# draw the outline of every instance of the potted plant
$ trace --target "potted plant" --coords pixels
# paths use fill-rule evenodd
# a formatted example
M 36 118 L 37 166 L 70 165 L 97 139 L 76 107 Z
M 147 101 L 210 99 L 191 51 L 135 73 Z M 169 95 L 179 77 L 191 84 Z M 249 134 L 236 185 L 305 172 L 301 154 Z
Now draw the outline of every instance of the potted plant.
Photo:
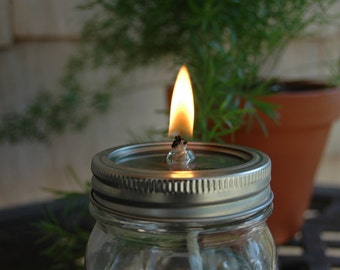
M 275 99 L 286 94 L 278 94 L 272 89 L 277 89 L 275 80 L 267 77 L 262 72 L 263 65 L 278 58 L 285 45 L 308 26 L 314 23 L 326 23 L 325 10 L 333 4 L 336 0 L 305 0 L 301 1 L 289 0 L 234 1 L 204 0 L 193 1 L 171 0 L 116 1 L 88 0 L 82 7 L 96 12 L 83 27 L 82 47 L 76 56 L 71 59 L 62 83 L 69 90 L 62 95 L 63 104 L 52 104 L 49 108 L 58 108 L 57 113 L 41 106 L 42 102 L 33 104 L 25 119 L 34 121 L 42 112 L 46 112 L 46 120 L 53 116 L 52 126 L 45 125 L 45 116 L 38 117 L 38 126 L 26 121 L 24 127 L 31 126 L 36 127 L 31 135 L 46 138 L 45 130 L 64 131 L 68 123 L 72 126 L 83 126 L 91 113 L 91 107 L 95 112 L 107 109 L 108 91 L 91 93 L 87 100 L 89 105 L 85 110 L 79 105 L 84 92 L 79 83 L 79 74 L 83 72 L 86 65 L 94 69 L 107 66 L 119 66 L 123 71 L 158 61 L 162 61 L 174 64 L 174 76 L 178 65 L 185 63 L 189 68 L 195 93 L 196 116 L 195 121 L 195 139 L 206 141 L 225 141 L 226 137 L 235 138 L 235 143 L 241 143 L 241 130 L 253 123 L 252 130 L 260 128 L 262 133 L 255 141 L 267 141 L 277 132 L 269 130 L 274 124 L 265 118 L 277 120 L 282 126 L 285 120 L 282 110 L 291 109 L 290 105 L 281 104 Z M 302 157 L 297 157 L 294 147 L 285 147 L 291 150 L 284 162 L 276 161 L 273 155 L 269 153 L 273 160 L 273 187 L 276 198 L 274 216 L 282 217 L 279 222 L 280 228 L 287 227 L 284 223 L 288 218 L 283 216 L 282 211 L 287 213 L 288 217 L 293 217 L 293 210 L 299 208 L 298 219 L 283 237 L 276 235 L 276 229 L 272 228 L 278 244 L 287 240 L 298 229 L 302 219 L 302 212 L 308 204 L 313 178 L 313 169 L 308 176 L 300 176 L 292 166 L 284 169 L 294 171 L 293 175 L 286 177 L 282 181 L 275 175 L 276 168 L 291 160 L 297 163 L 312 155 L 309 151 L 311 144 L 305 144 Z M 300 207 L 287 208 L 286 200 L 298 189 L 297 197 L 304 198 L 304 202 L 297 203 Z M 314 104 L 312 108 L 320 108 L 322 97 L 314 92 Z M 290 191 L 280 199 L 279 190 L 289 186 L 289 182 L 293 183 Z M 22 123 L 12 116 L 7 125 L 16 131 L 16 123 Z M 90 113 L 81 116 L 73 115 L 74 108 Z M 297 98 L 301 93 L 291 98 L 300 108 L 303 102 Z M 302 178 L 309 181 L 308 188 L 300 183 Z M 326 139 L 324 135 L 317 143 L 312 143 L 319 145 Z M 307 120 L 298 120 L 297 125 L 299 126 Z M 73 108 L 65 111 L 61 105 Z M 5 132 L 0 132 L 0 138 L 5 136 Z M 338 90 L 331 93 L 338 97 Z M 318 163 L 316 157 L 313 162 L 307 164 Z M 334 112 L 333 116 L 337 117 L 339 112 Z M 324 111 L 318 115 L 329 114 Z M 66 117 L 69 112 L 73 117 Z M 246 143 L 251 142 L 248 136 Z M 267 139 L 263 134 L 269 134 Z M 302 192 L 308 192 L 303 197 Z M 263 150 L 267 152 L 273 148 Z M 41 126 L 46 128 L 40 131 Z M 281 145 L 283 140 L 278 140 Z
M 275 0 L 242 2 L 238 1 L 155 1 L 149 0 L 142 3 L 119 1 L 112 3 L 100 1 L 94 1 L 87 7 L 100 9 L 100 15 L 90 20 L 84 29 L 85 40 L 91 41 L 98 60 L 112 63 L 119 62 L 125 69 L 157 60 L 170 61 L 176 65 L 184 63 L 189 67 L 194 87 L 196 112 L 195 133 L 197 139 L 205 141 L 230 141 L 255 147 L 267 152 L 273 160 L 273 176 L 272 185 L 275 196 L 274 203 L 275 209 L 269 223 L 278 244 L 288 240 L 299 228 L 303 221 L 303 213 L 308 205 L 313 185 L 314 174 L 328 131 L 320 131 L 321 126 L 329 127 L 332 120 L 339 116 L 339 90 L 316 92 L 300 91 L 300 87 L 296 88 L 293 94 L 283 90 L 283 84 L 264 76 L 261 72 L 263 64 L 278 57 L 286 44 L 312 23 L 322 23 L 325 18 L 324 12 L 334 1 L 309 0 L 305 1 L 279 1 Z M 327 116 L 328 124 L 324 118 L 316 123 L 316 117 L 311 115 L 312 110 L 320 116 Z M 292 127 L 289 134 L 279 129 L 287 124 Z M 297 118 L 297 111 L 302 111 L 307 119 Z M 248 129 L 252 122 L 252 132 L 247 135 L 241 132 Z M 294 120 L 287 120 L 286 111 L 294 116 Z M 320 104 L 327 97 L 332 98 L 324 105 Z M 302 100 L 303 96 L 309 96 L 311 102 Z M 284 147 L 276 150 L 274 143 Z M 303 126 L 307 126 L 308 131 L 299 130 Z M 307 142 L 308 136 L 317 141 Z M 303 138 L 303 144 L 297 141 L 298 137 Z M 323 108 L 332 108 L 332 113 L 328 112 Z M 278 125 L 267 119 L 278 120 Z M 256 130 L 260 130 L 259 135 L 253 135 Z M 276 138 L 275 134 L 288 136 Z M 308 103 L 306 110 L 301 106 Z M 288 142 L 289 137 L 293 138 L 293 142 Z M 317 146 L 316 151 L 312 150 L 312 146 Z M 317 127 L 311 127 L 315 122 Z M 306 161 L 310 156 L 312 161 Z M 286 154 L 282 150 L 288 150 Z

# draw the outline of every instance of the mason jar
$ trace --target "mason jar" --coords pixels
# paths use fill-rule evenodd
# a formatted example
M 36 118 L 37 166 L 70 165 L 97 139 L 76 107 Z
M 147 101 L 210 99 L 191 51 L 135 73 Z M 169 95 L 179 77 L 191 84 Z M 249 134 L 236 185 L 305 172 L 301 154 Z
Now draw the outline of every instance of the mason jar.
M 172 170 L 166 162 L 166 155 L 169 148 L 169 143 L 148 143 L 118 147 L 106 150 L 95 155 L 92 161 L 92 185 L 90 211 L 97 221 L 89 238 L 85 260 L 85 269 L 90 270 L 194 270 L 277 269 L 276 251 L 274 241 L 265 222 L 271 213 L 273 195 L 270 188 L 270 175 L 271 165 L 268 156 L 256 150 L 240 146 L 209 143 L 191 143 L 190 148 L 195 154 L 195 161 L 185 170 Z

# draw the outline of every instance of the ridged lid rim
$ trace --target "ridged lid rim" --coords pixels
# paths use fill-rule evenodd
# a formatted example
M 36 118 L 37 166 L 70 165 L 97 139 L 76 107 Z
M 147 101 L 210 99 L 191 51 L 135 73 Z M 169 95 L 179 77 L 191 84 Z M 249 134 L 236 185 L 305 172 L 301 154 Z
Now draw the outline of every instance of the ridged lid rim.
M 191 142 L 189 148 L 199 155 L 203 150 L 212 155 L 227 156 L 232 156 L 242 160 L 241 164 L 225 168 L 179 171 L 173 171 L 169 169 L 138 168 L 125 165 L 126 160 L 143 157 L 144 153 L 164 153 L 164 160 L 169 149 L 170 142 L 162 142 L 160 143 L 152 143 L 129 145 L 107 149 L 99 153 L 93 157 L 91 168 L 93 173 L 92 184 L 92 202 L 105 209 L 122 215 L 137 216 L 147 219 L 171 219 L 182 220 L 202 218 L 217 219 L 221 217 L 243 215 L 265 208 L 272 202 L 273 196 L 269 186 L 271 165 L 269 157 L 260 151 L 246 147 L 234 145 L 209 143 Z

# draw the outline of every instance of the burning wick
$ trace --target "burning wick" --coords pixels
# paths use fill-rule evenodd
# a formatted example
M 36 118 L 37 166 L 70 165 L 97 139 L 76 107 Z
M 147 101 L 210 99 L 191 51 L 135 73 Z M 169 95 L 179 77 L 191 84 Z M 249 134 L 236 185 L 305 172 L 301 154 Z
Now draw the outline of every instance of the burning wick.
M 184 134 L 187 136 L 192 137 L 194 120 L 194 101 L 190 77 L 187 67 L 184 64 L 180 69 L 175 82 L 171 103 L 169 125 L 169 129 L 168 133 L 169 137 L 174 136 L 176 137 L 172 144 L 172 150 L 168 154 L 166 159 L 168 164 L 172 170 L 186 170 L 190 169 L 189 164 L 195 157 L 192 151 L 187 149 L 187 141 L 177 134 Z
M 174 169 L 182 170 L 189 169 L 189 165 L 191 161 L 195 159 L 195 156 L 193 152 L 189 149 L 187 149 L 187 141 L 183 139 L 180 135 L 176 135 L 178 136 L 175 136 L 175 139 L 172 144 L 172 150 L 168 153 L 167 158 L 167 163 Z

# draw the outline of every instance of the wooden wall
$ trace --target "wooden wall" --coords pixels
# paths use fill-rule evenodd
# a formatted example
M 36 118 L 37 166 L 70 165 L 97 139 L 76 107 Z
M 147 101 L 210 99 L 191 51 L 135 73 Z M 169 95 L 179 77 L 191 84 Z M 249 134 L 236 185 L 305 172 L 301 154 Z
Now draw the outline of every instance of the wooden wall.
M 131 142 L 130 130 L 139 134 L 147 127 L 166 127 L 167 117 L 154 111 L 165 108 L 165 86 L 173 81 L 176 71 L 170 69 L 165 65 L 141 68 L 123 78 L 125 86 L 131 91 L 115 98 L 112 111 L 96 119 L 82 133 L 72 133 L 55 137 L 49 145 L 38 143 L 24 142 L 17 145 L 4 144 L 0 145 L 0 208 L 22 204 L 51 198 L 51 194 L 42 188 L 69 189 L 78 189 L 67 173 L 68 166 L 72 167 L 82 181 L 89 180 L 91 176 L 90 161 L 93 154 L 105 148 Z M 78 11 L 74 8 L 82 0 L 0 0 L 0 115 L 13 110 L 22 111 L 40 89 L 50 89 L 55 92 L 58 88 L 58 81 L 68 57 L 76 50 L 77 37 L 83 21 L 89 14 Z M 289 46 L 274 74 L 290 78 L 301 77 L 323 78 L 329 71 L 327 67 L 313 64 L 327 61 L 339 56 L 339 29 L 333 27 L 314 38 L 302 37 Z M 340 183 L 340 120 L 334 126 L 317 178 L 322 179 L 322 183 Z M 89 76 L 88 80 L 95 83 L 99 76 Z M 111 71 L 105 71 L 103 76 Z

